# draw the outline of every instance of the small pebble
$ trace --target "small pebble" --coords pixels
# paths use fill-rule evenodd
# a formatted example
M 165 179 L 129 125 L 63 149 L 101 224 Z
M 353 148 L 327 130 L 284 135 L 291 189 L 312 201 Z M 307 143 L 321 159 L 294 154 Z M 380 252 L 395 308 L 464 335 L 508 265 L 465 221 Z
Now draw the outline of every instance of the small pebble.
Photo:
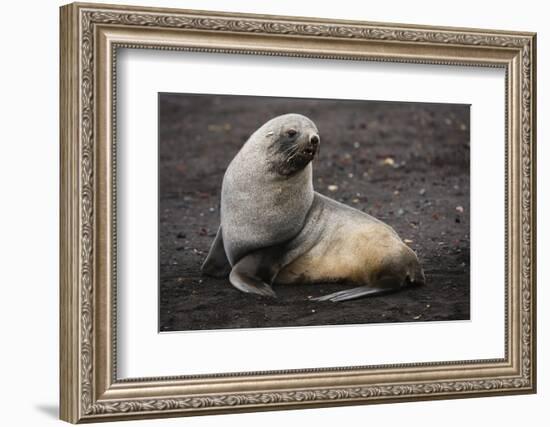
M 414 243 L 413 242 L 413 240 L 409 239 L 404 239 L 404 242 L 408 244 Z
M 395 164 L 395 160 L 393 158 L 389 157 L 386 157 L 382 162 L 383 165 L 394 166 Z
M 424 195 L 426 193 L 426 189 L 424 188 L 423 188 L 419 190 L 419 195 Z
M 336 185 L 329 185 L 327 188 L 329 191 L 334 192 L 338 190 L 338 186 Z
M 464 208 L 461 206 L 457 206 L 456 209 L 457 212 L 462 213 L 464 212 Z
M 356 149 L 360 147 L 360 143 L 356 141 L 356 142 L 353 143 L 354 148 L 356 148 Z

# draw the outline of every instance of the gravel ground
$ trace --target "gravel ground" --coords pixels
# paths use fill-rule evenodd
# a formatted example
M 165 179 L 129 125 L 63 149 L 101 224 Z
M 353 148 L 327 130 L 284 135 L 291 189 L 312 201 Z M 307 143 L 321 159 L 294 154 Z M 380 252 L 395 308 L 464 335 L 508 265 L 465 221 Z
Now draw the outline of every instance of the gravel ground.
M 468 105 L 319 100 L 205 95 L 159 94 L 160 266 L 159 331 L 166 331 L 426 321 L 464 320 L 470 317 L 470 191 L 469 109 Z M 219 225 L 219 197 L 223 175 L 228 164 L 251 133 L 272 117 L 289 112 L 305 114 L 315 122 L 321 134 L 321 150 L 313 165 L 315 190 L 362 210 L 388 223 L 415 250 L 426 273 L 427 285 L 393 294 L 338 303 L 308 301 L 309 297 L 321 296 L 350 286 L 345 284 L 319 284 L 274 287 L 279 299 L 272 300 L 242 293 L 232 287 L 228 281 L 201 276 L 200 268 Z

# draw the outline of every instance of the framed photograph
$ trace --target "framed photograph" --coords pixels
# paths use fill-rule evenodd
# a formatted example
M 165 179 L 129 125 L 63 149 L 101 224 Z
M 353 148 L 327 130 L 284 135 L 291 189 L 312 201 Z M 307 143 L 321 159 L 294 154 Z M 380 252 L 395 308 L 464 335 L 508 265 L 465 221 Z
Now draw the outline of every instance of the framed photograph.
M 61 8 L 61 56 L 60 111 L 61 158 L 60 417 L 71 423 L 527 393 L 536 391 L 535 280 L 536 276 L 535 87 L 536 56 L 535 33 L 423 26 L 72 3 Z

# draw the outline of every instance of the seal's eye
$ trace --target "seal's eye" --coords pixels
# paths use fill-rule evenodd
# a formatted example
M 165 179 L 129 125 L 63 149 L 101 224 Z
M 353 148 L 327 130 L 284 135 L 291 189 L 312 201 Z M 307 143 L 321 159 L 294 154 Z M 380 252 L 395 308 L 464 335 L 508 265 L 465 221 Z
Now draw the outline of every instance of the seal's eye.
M 288 131 L 287 129 L 287 135 L 290 137 L 294 137 L 297 133 L 297 131 L 293 129 L 289 129 Z

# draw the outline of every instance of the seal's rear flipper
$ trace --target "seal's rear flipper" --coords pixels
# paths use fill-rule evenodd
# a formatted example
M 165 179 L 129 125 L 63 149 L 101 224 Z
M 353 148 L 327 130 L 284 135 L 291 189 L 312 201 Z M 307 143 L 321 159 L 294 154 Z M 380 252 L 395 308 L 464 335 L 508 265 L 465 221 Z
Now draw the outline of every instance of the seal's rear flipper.
M 241 259 L 232 269 L 229 278 L 231 284 L 238 289 L 246 293 L 252 293 L 275 298 L 276 294 L 268 283 L 270 283 L 278 271 L 277 265 L 273 263 L 268 254 L 262 250 L 248 255 Z
M 231 266 L 228 260 L 224 249 L 221 226 L 220 226 L 211 247 L 208 255 L 201 267 L 201 271 L 205 274 L 213 277 L 226 278 L 231 271 Z
M 327 295 L 312 299 L 315 301 L 325 301 L 340 302 L 370 296 L 384 295 L 398 291 L 409 285 L 421 285 L 425 284 L 425 276 L 420 266 L 416 262 L 411 271 L 399 271 L 399 268 L 389 272 L 383 272 L 382 275 L 376 278 L 372 286 L 366 285 L 340 291 Z
M 401 287 L 393 287 L 375 288 L 368 286 L 363 286 L 340 291 L 323 296 L 311 299 L 317 301 L 327 301 L 338 302 L 355 299 L 363 297 L 368 296 L 380 295 L 389 293 L 394 292 Z

